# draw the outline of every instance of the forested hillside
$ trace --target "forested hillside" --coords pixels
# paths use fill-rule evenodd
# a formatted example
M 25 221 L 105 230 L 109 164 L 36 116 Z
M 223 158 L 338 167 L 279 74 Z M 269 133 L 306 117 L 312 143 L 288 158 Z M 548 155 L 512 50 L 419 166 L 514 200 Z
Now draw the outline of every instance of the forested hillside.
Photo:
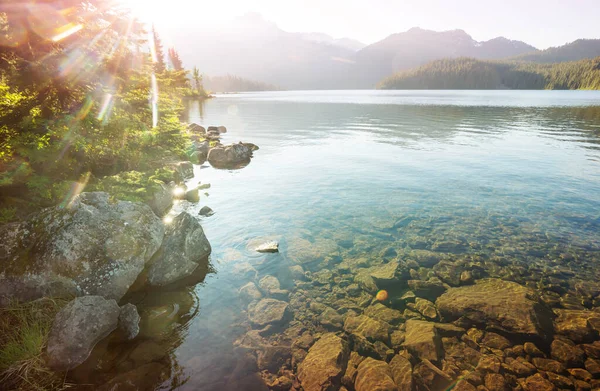
M 540 64 L 525 62 L 510 62 L 484 61 L 468 58 L 438 60 L 412 70 L 398 73 L 382 81 L 378 87 L 382 89 L 600 89 L 600 57 L 593 59 L 552 64 Z
M 238 92 L 261 91 L 274 91 L 280 89 L 276 86 L 271 84 L 230 75 L 224 76 L 203 77 L 204 87 L 211 92 Z
M 554 47 L 529 53 L 514 57 L 511 59 L 522 61 L 528 61 L 540 63 L 551 63 L 575 61 L 592 58 L 600 56 L 600 39 L 580 39 L 575 41 L 558 47 Z
M 133 170 L 148 172 L 155 170 L 163 162 L 185 155 L 187 141 L 178 117 L 183 109 L 182 96 L 206 96 L 200 84 L 191 86 L 176 49 L 170 48 L 166 57 L 157 31 L 151 35 L 153 42 L 147 42 L 147 33 L 139 23 L 109 1 L 95 0 L 92 5 L 74 0 L 65 2 L 60 11 L 50 6 L 30 6 L 26 3 L 0 8 L 0 21 L 0 221 L 9 221 L 33 208 L 51 205 L 68 199 L 79 183 L 93 182 L 95 178 Z M 31 20 L 52 22 L 32 25 Z

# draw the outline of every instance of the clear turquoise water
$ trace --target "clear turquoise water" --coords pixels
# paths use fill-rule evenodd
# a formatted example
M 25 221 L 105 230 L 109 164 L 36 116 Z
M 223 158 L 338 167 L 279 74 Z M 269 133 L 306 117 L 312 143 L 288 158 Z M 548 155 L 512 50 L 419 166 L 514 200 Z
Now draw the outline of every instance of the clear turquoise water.
M 284 288 L 293 290 L 293 282 L 285 272 L 296 258 L 288 250 L 298 238 L 310 241 L 333 265 L 348 256 L 376 257 L 390 247 L 399 253 L 413 249 L 438 249 L 454 242 L 449 251 L 458 256 L 477 256 L 527 267 L 530 273 L 559 265 L 574 270 L 577 278 L 600 279 L 600 166 L 600 92 L 580 91 L 305 91 L 301 92 L 270 92 L 221 95 L 204 103 L 191 103 L 188 121 L 206 125 L 225 125 L 228 129 L 222 143 L 244 141 L 255 143 L 261 148 L 247 167 L 233 171 L 196 167 L 196 180 L 212 185 L 198 205 L 181 204 L 177 207 L 194 213 L 207 204 L 217 213 L 201 221 L 213 248 L 212 263 L 215 271 L 196 287 L 174 293 L 161 304 L 148 297 L 140 306 L 148 311 L 177 302 L 179 313 L 160 338 L 148 331 L 149 339 L 158 338 L 169 353 L 161 362 L 168 367 L 164 388 L 219 390 L 236 366 L 235 340 L 245 331 L 246 308 L 238 301 L 237 289 L 250 279 L 240 278 L 239 265 L 248 262 L 260 276 L 278 275 Z M 280 254 L 260 255 L 248 247 L 252 239 L 276 235 L 280 243 Z M 139 363 L 130 363 L 115 371 L 120 374 Z M 528 283 L 528 276 L 521 276 L 522 283 Z

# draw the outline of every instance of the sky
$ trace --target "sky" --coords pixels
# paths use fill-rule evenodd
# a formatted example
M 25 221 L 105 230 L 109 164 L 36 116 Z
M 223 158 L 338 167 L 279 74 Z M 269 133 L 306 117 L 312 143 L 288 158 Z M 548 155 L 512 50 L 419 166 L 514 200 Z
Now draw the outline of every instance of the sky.
M 259 12 L 264 18 L 277 24 L 281 29 L 291 32 L 323 32 L 336 38 L 345 37 L 353 38 L 368 44 L 378 41 L 394 33 L 405 31 L 412 27 L 419 27 L 438 31 L 463 29 L 479 42 L 499 36 L 521 40 L 541 49 L 562 45 L 580 38 L 600 38 L 600 0 L 377 0 L 362 1 L 354 0 L 171 0 L 167 2 L 150 0 L 123 0 L 146 20 L 155 22 L 159 28 L 168 30 L 196 24 L 206 27 L 216 27 L 236 17 L 249 12 Z

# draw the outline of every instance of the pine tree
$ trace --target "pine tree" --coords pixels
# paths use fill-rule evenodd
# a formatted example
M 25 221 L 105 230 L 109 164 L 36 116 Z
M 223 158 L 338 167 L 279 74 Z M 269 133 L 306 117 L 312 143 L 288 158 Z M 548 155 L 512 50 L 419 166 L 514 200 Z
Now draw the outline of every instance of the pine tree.
M 199 69 L 195 66 L 192 73 L 192 77 L 195 83 L 198 94 L 202 94 L 202 93 L 204 89 L 202 83 L 202 76 L 200 73 Z
M 153 42 L 156 57 L 155 68 L 156 73 L 161 73 L 166 70 L 166 66 L 165 62 L 164 57 L 162 42 L 156 30 L 154 25 L 152 26 Z
M 168 49 L 168 56 L 169 60 L 175 71 L 180 71 L 184 70 L 182 61 L 179 56 L 179 55 L 176 50 L 173 47 Z

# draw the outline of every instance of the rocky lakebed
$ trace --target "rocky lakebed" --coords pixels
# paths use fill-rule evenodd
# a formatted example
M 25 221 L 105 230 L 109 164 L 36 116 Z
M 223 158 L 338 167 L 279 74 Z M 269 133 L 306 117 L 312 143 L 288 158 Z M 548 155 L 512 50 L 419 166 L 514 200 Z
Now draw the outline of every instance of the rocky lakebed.
M 205 205 L 197 215 L 187 212 L 185 206 L 195 204 L 206 185 L 181 191 L 178 214 L 168 213 L 174 202 L 172 191 L 194 175 L 190 162 L 177 163 L 179 176 L 150 205 L 113 200 L 105 193 L 81 193 L 66 207 L 59 206 L 41 211 L 24 222 L 0 228 L 0 297 L 5 304 L 10 299 L 33 300 L 45 296 L 74 298 L 57 314 L 48 343 L 47 361 L 56 371 L 68 371 L 66 377 L 75 389 L 122 390 L 176 389 L 219 390 L 389 391 L 464 390 L 493 391 L 600 390 L 600 276 L 597 243 L 566 246 L 533 227 L 523 232 L 518 221 L 487 215 L 472 219 L 458 231 L 448 231 L 449 218 L 410 215 L 390 221 L 376 221 L 353 234 L 312 232 L 310 226 L 290 237 L 275 234 L 247 239 L 247 251 L 261 256 L 246 258 L 235 248 L 218 254 L 232 266 L 223 276 L 230 307 L 203 313 L 203 300 L 193 288 L 213 272 L 214 253 L 201 225 L 215 212 Z M 197 165 L 208 163 L 216 169 L 238 169 L 247 165 L 257 147 L 249 142 L 222 146 L 219 135 L 227 129 L 191 124 L 189 130 L 196 135 L 192 162 Z M 206 350 L 192 352 L 186 360 L 175 360 L 173 352 L 184 335 L 207 331 Z M 228 316 L 228 328 L 210 329 L 210 320 Z M 195 373 L 199 383 L 188 381 L 189 373 Z

